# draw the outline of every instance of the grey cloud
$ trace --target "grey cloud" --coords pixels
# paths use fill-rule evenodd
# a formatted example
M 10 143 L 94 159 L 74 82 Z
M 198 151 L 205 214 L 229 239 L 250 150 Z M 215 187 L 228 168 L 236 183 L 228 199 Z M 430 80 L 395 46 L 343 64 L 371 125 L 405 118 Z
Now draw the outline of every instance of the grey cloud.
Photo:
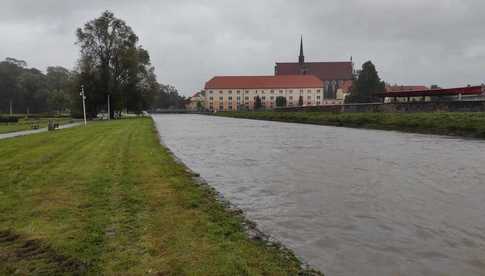
M 75 44 L 75 29 L 99 15 L 103 10 L 108 9 L 131 25 L 140 38 L 140 42 L 150 53 L 160 82 L 176 85 L 186 96 L 203 87 L 205 81 L 214 75 L 233 74 L 273 74 L 274 61 L 292 61 L 297 59 L 299 34 L 303 34 L 305 43 L 305 54 L 309 60 L 348 60 L 352 54 L 357 65 L 367 60 L 374 61 L 383 79 L 392 83 L 415 84 L 439 84 L 443 86 L 451 86 L 481 83 L 485 81 L 485 38 L 482 29 L 485 24 L 485 2 L 477 0 L 332 0 L 320 1 L 314 0 L 298 1 L 274 0 L 262 1 L 184 0 L 146 1 L 110 0 L 63 1 L 49 0 L 2 0 L 0 12 L 0 35 L 8 41 L 0 44 L 0 59 L 9 56 L 25 59 L 33 66 L 43 69 L 49 65 L 61 65 L 72 68 L 78 57 L 78 50 Z

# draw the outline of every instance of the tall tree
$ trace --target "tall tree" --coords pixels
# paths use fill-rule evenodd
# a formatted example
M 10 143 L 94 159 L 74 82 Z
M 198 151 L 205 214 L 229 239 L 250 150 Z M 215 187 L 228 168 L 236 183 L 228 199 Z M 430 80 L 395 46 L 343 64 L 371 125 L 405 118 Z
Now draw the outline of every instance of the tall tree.
M 357 79 L 353 83 L 351 94 L 347 99 L 348 102 L 358 102 L 363 103 L 379 101 L 379 98 L 376 97 L 376 94 L 385 92 L 385 84 L 380 78 L 376 69 L 374 65 L 371 61 L 368 61 L 362 65 L 362 69 L 359 74 Z
M 150 58 L 147 51 L 138 46 L 138 38 L 131 28 L 123 20 L 116 18 L 112 12 L 106 10 L 101 16 L 85 24 L 83 28 L 77 29 L 77 43 L 81 49 L 80 68 L 81 72 L 80 78 L 86 89 L 88 111 L 92 116 L 105 107 L 110 94 L 112 112 L 127 109 L 138 111 L 144 107 L 143 99 L 144 89 L 153 88 L 154 83 L 152 83 L 154 76 L 150 66 Z M 149 81 L 151 85 L 144 85 Z

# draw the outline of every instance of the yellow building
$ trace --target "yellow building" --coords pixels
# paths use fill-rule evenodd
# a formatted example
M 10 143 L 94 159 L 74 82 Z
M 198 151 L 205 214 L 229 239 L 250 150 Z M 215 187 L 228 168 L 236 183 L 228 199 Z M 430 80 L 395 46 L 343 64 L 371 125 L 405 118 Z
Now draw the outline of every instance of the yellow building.
M 193 96 L 189 98 L 186 104 L 186 109 L 190 111 L 201 111 L 203 110 L 205 106 L 205 101 L 204 103 L 205 98 L 204 96 L 204 92 L 202 91 L 203 92 L 198 92 L 193 95 Z
M 263 109 L 272 109 L 276 107 L 276 99 L 283 96 L 286 100 L 286 106 L 298 106 L 300 102 L 300 97 L 304 107 L 305 106 L 323 105 L 323 92 L 324 84 L 322 80 L 312 75 L 283 75 L 279 76 L 217 76 L 208 81 L 205 86 L 204 97 L 204 105 L 207 110 L 216 112 L 221 111 L 254 110 L 256 104 L 257 98 L 259 98 Z

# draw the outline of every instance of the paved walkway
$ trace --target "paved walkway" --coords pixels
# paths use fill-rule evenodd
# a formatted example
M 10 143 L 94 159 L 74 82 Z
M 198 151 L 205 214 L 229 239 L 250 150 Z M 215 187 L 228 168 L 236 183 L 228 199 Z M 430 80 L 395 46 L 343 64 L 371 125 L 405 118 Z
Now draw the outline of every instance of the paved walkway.
M 40 128 L 42 129 L 33 130 L 21 131 L 9 133 L 0 134 L 0 140 L 10 138 L 22 136 L 34 134 L 48 131 L 48 129 L 46 128 Z M 78 123 L 74 123 L 62 125 L 57 129 L 62 129 L 74 127 L 80 125 L 84 123 L 82 122 L 76 122 Z

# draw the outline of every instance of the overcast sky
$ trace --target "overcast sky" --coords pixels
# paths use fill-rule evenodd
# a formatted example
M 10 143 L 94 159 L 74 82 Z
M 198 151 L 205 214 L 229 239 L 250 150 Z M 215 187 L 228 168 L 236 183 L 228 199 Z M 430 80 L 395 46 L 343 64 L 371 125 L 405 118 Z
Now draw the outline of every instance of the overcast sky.
M 26 60 L 30 66 L 45 70 L 48 65 L 59 65 L 73 69 L 79 54 L 75 41 L 75 30 L 107 9 L 128 23 L 140 38 L 140 42 L 149 52 L 157 73 L 159 82 L 176 86 L 184 95 L 189 95 L 203 87 L 204 83 L 214 75 L 247 75 L 274 74 L 274 62 L 297 61 L 299 38 L 303 34 L 306 61 L 348 61 L 351 55 L 359 68 L 364 61 L 372 60 L 376 66 L 382 79 L 390 83 L 407 84 L 437 84 L 446 87 L 485 83 L 485 0 L 308 0 L 304 1 L 250 0 L 241 1 L 221 0 L 147 0 L 142 1 L 114 0 L 0 0 L 0 59 L 11 57 Z

